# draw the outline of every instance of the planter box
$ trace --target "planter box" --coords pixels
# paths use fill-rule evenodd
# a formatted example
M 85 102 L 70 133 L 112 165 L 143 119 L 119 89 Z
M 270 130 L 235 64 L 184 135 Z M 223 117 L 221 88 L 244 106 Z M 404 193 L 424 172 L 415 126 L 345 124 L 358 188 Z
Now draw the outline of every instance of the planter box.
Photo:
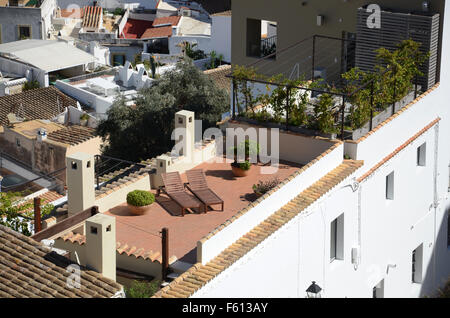
M 348 135 L 350 140 L 357 140 L 367 134 L 370 130 L 370 121 L 361 128 L 357 129 L 353 131 L 346 131 L 346 135 Z M 392 116 L 392 104 L 385 110 L 373 117 L 372 124 L 372 128 L 376 127 L 388 118 Z M 410 103 L 414 100 L 414 90 L 413 90 L 401 100 L 395 103 L 395 108 L 394 112 L 396 112 L 404 107 Z M 418 89 L 420 92 L 420 87 Z
M 335 139 L 337 135 L 336 133 L 328 134 L 330 133 L 323 133 L 317 130 L 310 129 L 306 128 L 281 124 L 272 122 L 261 122 L 254 119 L 243 117 L 236 117 L 235 121 L 247 123 L 251 125 L 258 125 L 267 128 L 278 128 L 282 132 L 293 132 L 301 134 L 308 136 L 318 136 L 331 139 Z

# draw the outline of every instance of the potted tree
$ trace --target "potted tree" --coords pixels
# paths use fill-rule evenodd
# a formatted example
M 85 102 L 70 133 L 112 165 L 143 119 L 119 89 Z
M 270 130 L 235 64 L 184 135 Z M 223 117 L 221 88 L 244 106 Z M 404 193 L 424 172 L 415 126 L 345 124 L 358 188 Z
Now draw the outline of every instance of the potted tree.
M 88 121 L 89 117 L 90 116 L 86 113 L 83 113 L 80 117 L 80 125 L 83 126 L 87 126 Z
M 242 142 L 236 147 L 234 147 L 234 162 L 231 164 L 233 175 L 237 177 L 243 177 L 247 175 L 251 167 L 250 157 L 257 157 L 260 151 L 258 142 L 247 140 Z
M 141 190 L 135 190 L 130 192 L 127 195 L 127 203 L 130 210 L 132 214 L 137 215 L 142 215 L 146 213 L 151 205 L 155 200 L 155 195 L 147 191 Z
M 275 178 L 265 181 L 261 181 L 261 180 L 256 184 L 253 185 L 253 190 L 257 197 L 258 198 L 260 197 L 274 188 L 281 182 L 279 180 L 276 176 Z

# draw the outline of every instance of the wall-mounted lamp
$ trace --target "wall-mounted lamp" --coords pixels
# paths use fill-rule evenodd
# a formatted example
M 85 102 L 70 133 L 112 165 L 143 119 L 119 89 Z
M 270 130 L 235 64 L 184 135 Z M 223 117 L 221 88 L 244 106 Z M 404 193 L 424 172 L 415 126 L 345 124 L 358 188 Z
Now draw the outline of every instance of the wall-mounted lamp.
M 308 288 L 306 291 L 308 299 L 309 298 L 321 298 L 321 292 L 322 288 L 318 285 L 317 285 L 315 281 L 312 281 L 312 283 Z
M 317 26 L 322 26 L 324 21 L 324 16 L 322 15 L 318 15 L 317 18 Z

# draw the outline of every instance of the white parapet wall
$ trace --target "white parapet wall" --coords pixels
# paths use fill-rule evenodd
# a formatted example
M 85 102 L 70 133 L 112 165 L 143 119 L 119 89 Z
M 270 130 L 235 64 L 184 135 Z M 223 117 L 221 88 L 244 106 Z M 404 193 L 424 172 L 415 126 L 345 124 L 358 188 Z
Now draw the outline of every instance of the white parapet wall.
M 204 265 L 236 241 L 254 227 L 263 221 L 291 200 L 297 195 L 332 170 L 342 163 L 344 147 L 342 143 L 338 143 L 329 149 L 314 160 L 308 165 L 302 168 L 303 170 L 295 177 L 281 186 L 281 188 L 270 195 L 258 204 L 252 203 L 250 208 L 244 213 L 232 221 L 227 221 L 229 224 L 209 238 L 201 240 L 197 243 L 197 260 Z
M 96 197 L 95 205 L 99 207 L 99 212 L 104 212 L 108 211 L 108 210 L 126 202 L 126 198 L 128 193 L 135 190 L 144 190 L 149 191 L 151 188 L 150 177 L 149 173 L 138 177 L 133 181 L 131 181 L 122 185 L 121 186 L 105 196 L 100 197 Z

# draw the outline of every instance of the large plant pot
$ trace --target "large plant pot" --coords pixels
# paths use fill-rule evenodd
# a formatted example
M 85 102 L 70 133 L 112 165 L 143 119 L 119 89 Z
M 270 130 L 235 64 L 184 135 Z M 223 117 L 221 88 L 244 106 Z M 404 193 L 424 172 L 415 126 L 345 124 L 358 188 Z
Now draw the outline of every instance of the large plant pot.
M 238 167 L 232 166 L 232 172 L 235 177 L 243 177 L 247 176 L 250 170 L 251 169 L 247 170 L 244 170 Z
M 142 206 L 135 206 L 128 204 L 127 204 L 131 213 L 134 215 L 143 215 L 147 213 L 151 206 L 152 205 Z

